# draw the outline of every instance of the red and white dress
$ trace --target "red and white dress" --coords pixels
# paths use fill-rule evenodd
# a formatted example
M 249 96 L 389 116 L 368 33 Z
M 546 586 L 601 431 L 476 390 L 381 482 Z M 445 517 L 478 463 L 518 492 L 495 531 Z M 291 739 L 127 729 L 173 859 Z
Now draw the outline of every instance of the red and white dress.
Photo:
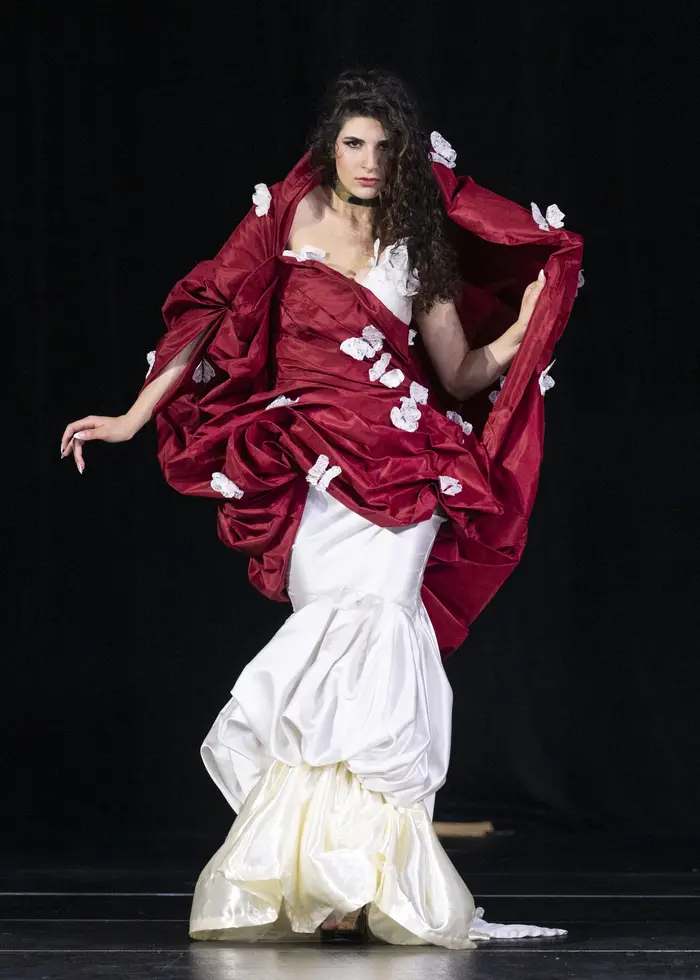
M 506 379 L 460 406 L 442 391 L 411 323 L 412 298 L 418 289 L 404 242 L 376 251 L 366 278 L 356 283 L 326 264 L 324 254 L 309 246 L 293 253 L 285 248 L 297 204 L 318 181 L 305 156 L 282 183 L 257 186 L 254 206 L 215 259 L 200 264 L 172 290 L 163 309 L 168 331 L 158 344 L 151 370 L 157 372 L 190 341 L 199 340 L 182 379 L 156 407 L 160 459 L 167 481 L 181 492 L 219 498 L 219 534 L 226 544 L 249 556 L 251 582 L 270 598 L 292 601 L 293 613 L 264 649 L 245 667 L 201 748 L 210 775 L 238 814 L 228 837 L 199 877 L 192 909 L 191 936 L 203 939 L 280 939 L 314 933 L 329 914 L 367 906 L 371 935 L 386 942 L 472 948 L 473 940 L 492 936 L 555 935 L 559 930 L 487 924 L 441 846 L 431 824 L 434 794 L 444 783 L 449 762 L 452 692 L 441 662 L 463 641 L 470 624 L 518 562 L 526 536 L 542 451 L 544 399 L 553 345 L 565 325 L 578 284 L 582 240 L 466 179 L 457 180 L 444 156 L 433 163 L 466 277 L 458 309 L 471 345 L 485 344 L 514 321 L 524 286 L 544 267 L 548 283 Z

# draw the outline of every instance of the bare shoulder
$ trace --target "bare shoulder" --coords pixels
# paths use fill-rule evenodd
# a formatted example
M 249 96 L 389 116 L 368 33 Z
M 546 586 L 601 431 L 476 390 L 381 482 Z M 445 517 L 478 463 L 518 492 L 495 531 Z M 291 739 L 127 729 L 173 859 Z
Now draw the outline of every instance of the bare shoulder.
M 290 239 L 297 232 L 319 224 L 323 219 L 327 206 L 326 199 L 320 186 L 315 186 L 298 203 L 290 231 Z

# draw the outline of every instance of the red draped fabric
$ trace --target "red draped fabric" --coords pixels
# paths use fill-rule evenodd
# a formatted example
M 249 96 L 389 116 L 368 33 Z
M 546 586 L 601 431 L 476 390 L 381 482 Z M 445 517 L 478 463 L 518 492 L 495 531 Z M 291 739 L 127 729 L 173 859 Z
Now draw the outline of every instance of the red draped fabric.
M 167 482 L 180 492 L 219 499 L 218 532 L 225 544 L 248 555 L 250 581 L 268 597 L 284 601 L 287 562 L 305 502 L 308 471 L 322 454 L 339 470 L 328 491 L 348 507 L 382 526 L 400 526 L 429 518 L 438 502 L 450 518 L 441 528 L 424 574 L 423 597 L 445 658 L 462 643 L 471 624 L 518 563 L 525 544 L 543 450 L 544 400 L 539 379 L 565 326 L 575 296 L 582 252 L 582 237 L 563 229 L 540 230 L 529 211 L 434 162 L 433 167 L 449 217 L 465 283 L 457 307 L 470 345 L 481 346 L 502 333 L 516 319 L 524 287 L 544 268 L 548 280 L 524 338 L 494 405 L 485 391 L 458 405 L 442 389 L 418 338 L 409 344 L 409 326 L 392 314 L 369 289 L 322 263 L 283 255 L 297 204 L 319 180 L 305 155 L 283 181 L 272 186 L 269 211 L 259 216 L 253 207 L 215 258 L 199 264 L 173 288 L 162 309 L 168 330 L 159 341 L 149 383 L 190 341 L 199 340 L 181 379 L 155 407 L 159 458 Z M 384 348 L 404 378 L 393 388 L 370 376 L 371 361 L 352 358 L 339 347 L 349 337 L 359 337 L 368 324 L 382 332 Z M 391 415 L 410 394 L 412 382 L 428 389 L 415 432 L 396 426 Z M 226 499 L 211 483 L 216 472 L 234 483 L 240 495 Z M 454 410 L 474 426 L 469 435 L 445 413 Z M 287 403 L 268 407 L 283 395 Z

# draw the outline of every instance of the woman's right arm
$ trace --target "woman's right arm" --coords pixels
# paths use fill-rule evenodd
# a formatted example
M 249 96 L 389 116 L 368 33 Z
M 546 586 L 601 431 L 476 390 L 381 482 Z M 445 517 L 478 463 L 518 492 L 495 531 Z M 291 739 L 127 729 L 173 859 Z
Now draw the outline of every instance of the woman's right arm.
M 70 423 L 64 431 L 61 442 L 61 458 L 73 454 L 79 472 L 83 473 L 85 468 L 82 445 L 84 441 L 99 440 L 110 442 L 121 442 L 130 440 L 150 419 L 155 406 L 180 377 L 199 341 L 199 335 L 179 352 L 167 365 L 156 378 L 143 389 L 130 409 L 123 415 L 117 417 L 89 416 Z

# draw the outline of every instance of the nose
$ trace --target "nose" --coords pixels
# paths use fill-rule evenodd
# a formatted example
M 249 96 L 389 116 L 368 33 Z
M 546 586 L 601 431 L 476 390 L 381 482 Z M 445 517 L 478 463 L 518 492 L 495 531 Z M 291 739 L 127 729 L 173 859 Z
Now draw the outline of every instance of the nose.
M 363 164 L 364 169 L 373 175 L 378 169 L 379 156 L 376 147 L 366 146 L 365 149 L 365 154 Z

